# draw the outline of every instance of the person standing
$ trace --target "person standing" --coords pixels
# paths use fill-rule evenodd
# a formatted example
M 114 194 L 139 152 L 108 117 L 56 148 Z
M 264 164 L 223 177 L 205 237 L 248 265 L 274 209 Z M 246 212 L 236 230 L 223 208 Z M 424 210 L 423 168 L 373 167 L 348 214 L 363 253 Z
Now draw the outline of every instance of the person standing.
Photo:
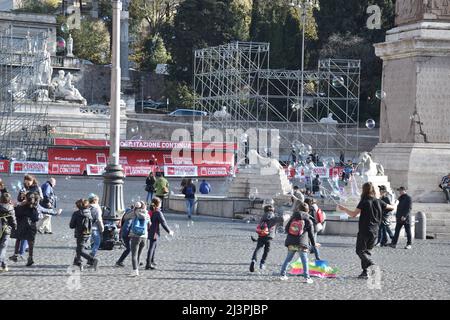
M 156 264 L 154 260 L 157 242 L 160 236 L 160 227 L 161 225 L 168 234 L 172 236 L 174 232 L 168 226 L 165 218 L 162 211 L 160 210 L 161 204 L 161 200 L 157 197 L 152 200 L 150 207 L 151 224 L 148 237 L 149 241 L 149 245 L 145 269 L 156 269 Z
M 200 185 L 199 190 L 201 194 L 205 194 L 205 195 L 210 193 L 211 191 L 211 185 L 204 179 L 203 179 L 201 184 Z
M 54 192 L 54 188 L 56 184 L 56 180 L 54 178 L 50 178 L 47 182 L 42 185 L 41 187 L 43 198 L 41 199 L 40 204 L 44 209 L 53 209 L 49 211 L 56 211 L 56 197 Z M 43 214 L 43 218 L 38 222 L 38 232 L 46 234 L 52 234 L 51 220 L 52 214 Z M 61 209 L 56 212 L 52 215 L 57 215 L 61 214 L 62 210 Z
M 443 191 L 445 195 L 448 204 L 449 203 L 450 205 L 450 173 L 447 174 L 449 175 L 444 176 L 441 181 L 441 183 L 439 186 Z
M 323 227 L 322 223 L 318 221 L 318 214 L 319 208 L 316 202 L 311 198 L 306 198 L 304 202 L 308 205 L 309 209 L 309 217 L 312 223 L 313 223 L 314 239 L 317 243 L 317 240 L 318 232 L 322 230 L 324 228 Z M 320 253 L 318 248 L 314 246 L 311 246 L 310 251 L 310 252 L 315 254 L 315 259 L 317 260 L 321 260 L 320 257 Z
M 387 246 L 388 236 L 392 242 L 394 236 L 390 228 L 390 223 L 389 219 L 390 215 L 390 211 L 388 210 L 383 210 L 382 222 L 381 222 L 378 235 L 378 240 L 376 246 L 378 245 L 383 247 Z M 386 203 L 387 204 L 391 204 L 391 201 L 388 194 L 387 190 L 385 186 L 379 186 L 380 195 L 380 199 Z
M 360 201 L 355 210 L 351 210 L 341 205 L 338 205 L 338 209 L 353 217 L 360 215 L 359 220 L 359 227 L 356 244 L 356 252 L 361 260 L 362 273 L 357 277 L 361 279 L 368 279 L 368 268 L 375 264 L 371 258 L 371 251 L 374 247 L 376 239 L 378 234 L 379 226 L 382 220 L 383 210 L 394 210 L 393 206 L 389 205 L 377 198 L 373 184 L 370 182 L 365 182 L 362 187 L 362 192 Z
M 16 230 L 17 224 L 15 216 L 15 212 L 12 203 L 11 195 L 6 192 L 1 194 L 0 199 L 0 272 L 7 272 L 8 268 L 6 262 L 6 254 L 8 243 L 11 233 L 11 231 Z
M 270 204 L 263 207 L 264 213 L 257 227 L 256 231 L 258 234 L 257 244 L 252 256 L 252 260 L 249 268 L 250 272 L 255 272 L 255 265 L 257 262 L 257 256 L 260 249 L 264 248 L 263 254 L 259 266 L 260 270 L 264 270 L 267 257 L 270 251 L 271 242 L 275 236 L 275 231 L 277 224 L 283 224 L 283 218 L 275 216 L 274 207 Z
M 398 199 L 397 209 L 396 214 L 396 225 L 394 237 L 389 247 L 396 248 L 400 232 L 403 226 L 404 226 L 407 237 L 407 244 L 405 249 L 412 249 L 411 223 L 411 222 L 412 198 L 408 195 L 405 187 L 401 187 L 397 189 L 400 195 Z
M 186 208 L 188 217 L 188 219 L 192 219 L 192 215 L 194 212 L 196 197 L 195 192 L 196 194 L 196 188 L 192 181 L 192 179 L 188 179 L 186 184 L 183 188 L 181 193 L 185 195 Z
M 164 205 L 164 199 L 168 197 L 169 193 L 169 184 L 167 180 L 160 171 L 156 173 L 155 191 L 155 195 L 158 197 L 162 200 L 161 207 L 163 211 Z
M 322 183 L 320 179 L 320 176 L 317 174 L 313 180 L 312 183 L 312 191 L 314 195 L 317 195 L 322 196 L 321 194 L 321 190 L 320 190 Z
M 72 229 L 74 229 L 74 236 L 76 239 L 76 255 L 74 259 L 74 265 L 79 266 L 82 270 L 82 259 L 80 258 L 84 258 L 88 261 L 87 263 L 95 269 L 93 270 L 97 270 L 98 260 L 90 255 L 85 251 L 85 247 L 91 235 L 92 231 L 92 219 L 89 201 L 84 199 L 80 199 L 76 202 L 76 206 L 78 210 L 73 213 L 69 226 Z
M 20 246 L 22 241 L 26 240 L 28 244 L 28 260 L 26 266 L 30 266 L 34 264 L 33 256 L 34 252 L 35 236 L 36 238 L 37 228 L 36 224 L 39 220 L 39 213 L 37 209 L 39 201 L 39 195 L 33 192 L 28 192 L 25 196 L 25 200 L 20 204 L 15 207 L 15 212 L 17 223 L 17 231 L 12 233 L 12 237 L 16 239 L 15 249 L 13 257 L 9 258 L 17 263 L 17 259 L 19 252 Z
M 120 257 L 117 261 L 115 265 L 117 267 L 124 267 L 123 261 L 124 261 L 131 251 L 130 237 L 129 236 L 132 222 L 131 215 L 134 210 L 134 204 L 133 204 L 128 208 L 127 208 L 123 217 L 122 217 L 120 230 L 119 237 L 124 245 L 125 249 Z
M 292 207 L 292 209 L 294 209 L 295 203 L 297 200 L 301 202 L 303 202 L 305 201 L 305 197 L 303 193 L 298 186 L 294 186 L 293 189 L 293 193 L 291 197 Z
M 139 265 L 141 253 L 145 246 L 145 242 L 148 237 L 148 230 L 150 222 L 150 218 L 146 210 L 146 204 L 143 202 L 136 202 L 134 206 L 134 210 L 130 214 L 130 219 L 132 219 L 131 227 L 129 235 L 130 239 L 130 243 L 132 258 L 132 263 L 133 271 L 129 276 L 133 277 L 139 276 Z
M 310 284 L 314 281 L 310 278 L 309 271 L 308 261 L 309 243 L 315 247 L 319 247 L 320 245 L 314 241 L 313 225 L 309 217 L 309 208 L 307 204 L 303 202 L 297 201 L 295 205 L 294 213 L 286 225 L 285 230 L 287 234 L 285 245 L 288 249 L 288 253 L 284 262 L 282 265 L 280 275 L 280 280 L 287 280 L 288 278 L 286 274 L 287 267 L 294 257 L 296 252 L 298 252 L 302 262 L 303 270 L 306 283 Z
M 155 191 L 155 184 L 156 180 L 153 174 L 153 171 L 150 171 L 149 174 L 146 179 L 146 184 L 145 191 L 147 191 L 147 195 L 146 202 L 147 203 L 151 202 L 153 195 Z
M 95 257 L 98 250 L 100 246 L 104 229 L 104 226 L 102 218 L 102 212 L 101 208 L 99 204 L 99 197 L 95 194 L 91 193 L 88 197 L 92 219 L 92 230 L 91 239 L 92 243 L 91 256 Z
M 4 183 L 2 179 L 0 177 L 0 192 L 1 194 L 8 193 L 8 192 Z
M 28 192 L 32 192 L 37 193 L 39 197 L 39 202 L 43 197 L 42 189 L 39 186 L 37 179 L 32 175 L 26 174 L 23 181 L 23 186 L 19 193 L 17 200 L 18 202 L 22 202 L 26 200 L 26 195 Z

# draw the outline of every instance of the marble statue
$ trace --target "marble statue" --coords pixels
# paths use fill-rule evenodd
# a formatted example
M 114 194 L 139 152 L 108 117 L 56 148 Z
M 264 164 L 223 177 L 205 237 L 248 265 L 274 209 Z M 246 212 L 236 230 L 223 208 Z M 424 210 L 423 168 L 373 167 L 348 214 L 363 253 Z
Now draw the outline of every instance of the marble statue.
M 362 175 L 365 176 L 384 176 L 384 169 L 382 165 L 373 161 L 369 152 L 363 152 L 359 157 L 359 164 L 363 164 L 363 170 Z
M 227 118 L 231 116 L 227 111 L 227 107 L 223 105 L 222 110 L 214 112 L 214 117 L 219 118 Z
M 261 173 L 265 175 L 271 175 L 276 174 L 283 170 L 283 168 L 280 163 L 276 159 L 268 158 L 260 156 L 256 150 L 253 149 L 248 152 L 248 157 L 250 161 L 250 165 L 251 165 L 256 168 L 260 168 L 261 169 Z
M 28 54 L 32 54 L 33 53 L 32 48 L 32 41 L 29 30 L 27 33 L 26 39 L 27 43 L 27 52 Z
M 338 121 L 333 119 L 333 114 L 331 113 L 329 113 L 328 117 L 320 119 L 320 123 L 327 124 L 338 124 Z
M 50 85 L 53 69 L 51 65 L 51 57 L 50 53 L 47 48 L 47 40 L 45 39 L 43 43 L 43 47 L 41 51 L 39 52 L 38 53 L 38 58 L 40 62 L 37 68 L 35 75 L 35 84 L 40 86 L 45 85 Z
M 72 83 L 73 75 L 69 72 L 66 76 L 64 71 L 60 70 L 57 77 L 53 78 L 51 85 L 54 93 L 55 99 L 58 99 L 68 101 L 79 102 L 84 105 L 88 104 L 86 100 L 74 86 Z
M 73 37 L 72 39 L 71 34 L 69 34 L 69 36 L 67 40 L 67 57 L 71 57 L 75 56 L 73 54 Z

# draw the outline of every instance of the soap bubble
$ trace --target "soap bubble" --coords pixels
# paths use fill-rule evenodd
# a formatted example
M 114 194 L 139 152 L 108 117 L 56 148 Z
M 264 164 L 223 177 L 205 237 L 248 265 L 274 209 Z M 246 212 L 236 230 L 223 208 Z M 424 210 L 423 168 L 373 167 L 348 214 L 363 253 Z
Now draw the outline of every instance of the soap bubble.
M 67 176 L 66 175 L 65 180 L 70 180 L 71 178 L 71 176 Z
M 341 87 L 344 85 L 344 78 L 341 76 L 337 76 L 332 79 L 332 86 L 336 88 Z
M 299 103 L 295 103 L 291 105 L 291 107 L 294 112 L 299 110 L 301 107 L 301 105 Z
M 310 145 L 305 145 L 305 151 L 309 153 L 307 154 L 311 154 L 313 149 L 312 150 L 312 146 Z
M 367 123 L 365 124 L 368 129 L 372 129 L 375 128 L 376 123 L 375 122 L 373 119 L 369 119 L 365 122 Z
M 194 221 L 190 220 L 187 222 L 187 226 L 188 228 L 193 227 L 194 223 Z
M 57 52 L 63 52 L 65 50 L 66 46 L 66 41 L 61 37 L 57 37 L 56 42 L 56 48 Z
M 386 97 L 386 93 L 385 92 L 381 90 L 377 90 L 375 94 L 376 97 L 380 100 L 384 99 Z
M 60 30 L 64 33 L 65 33 L 69 32 L 70 29 L 68 24 L 67 23 L 63 23 L 60 27 Z
M 139 128 L 137 127 L 133 127 L 130 129 L 131 133 L 137 133 L 139 130 Z

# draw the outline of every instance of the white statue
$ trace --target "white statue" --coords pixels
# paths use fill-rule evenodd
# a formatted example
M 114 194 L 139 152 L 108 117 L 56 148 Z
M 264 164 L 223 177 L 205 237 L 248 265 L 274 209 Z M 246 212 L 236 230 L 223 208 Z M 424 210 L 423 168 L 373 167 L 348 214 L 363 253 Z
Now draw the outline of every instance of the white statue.
M 227 111 L 227 107 L 223 105 L 222 110 L 214 112 L 214 117 L 221 118 L 227 118 L 231 116 Z
M 71 57 L 75 56 L 73 54 L 73 37 L 72 39 L 71 34 L 69 34 L 69 38 L 67 40 L 67 57 Z
M 52 81 L 52 86 L 55 98 L 67 101 L 81 102 L 84 105 L 88 104 L 86 100 L 74 86 L 72 83 L 73 75 L 69 72 L 65 77 L 65 73 L 63 70 L 59 70 L 57 78 L 56 76 Z
M 28 31 L 27 34 L 26 38 L 27 44 L 27 52 L 28 54 L 32 54 L 33 53 L 32 50 L 32 43 L 31 39 L 32 40 L 30 35 L 30 31 Z
M 53 69 L 51 65 L 51 57 L 50 53 L 47 49 L 47 40 L 45 39 L 43 43 L 43 48 L 38 54 L 38 58 L 40 61 L 35 74 L 35 84 L 40 85 L 50 85 Z
M 257 168 L 262 168 L 260 169 L 264 170 L 264 174 L 269 175 L 270 175 L 276 174 L 283 170 L 283 168 L 280 163 L 276 159 L 268 158 L 260 156 L 256 150 L 253 149 L 248 152 L 248 156 L 250 164 L 251 165 Z
M 369 152 L 363 152 L 359 157 L 359 163 L 358 165 L 362 164 L 363 166 L 363 170 L 362 174 L 366 176 L 384 176 L 384 169 L 382 165 L 373 161 Z
M 320 121 L 320 123 L 329 124 L 338 124 L 338 121 L 334 120 L 333 118 L 333 114 L 331 113 L 329 113 L 328 117 L 324 118 L 323 117 Z

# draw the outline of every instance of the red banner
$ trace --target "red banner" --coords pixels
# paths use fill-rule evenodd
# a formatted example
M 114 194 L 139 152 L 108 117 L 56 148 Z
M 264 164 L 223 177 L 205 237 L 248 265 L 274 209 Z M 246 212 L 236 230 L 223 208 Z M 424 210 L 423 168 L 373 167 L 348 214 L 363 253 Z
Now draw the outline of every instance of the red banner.
M 221 177 L 226 176 L 229 174 L 230 168 L 229 166 L 217 167 L 200 166 L 198 169 L 198 176 L 215 177 Z
M 42 174 L 48 174 L 48 162 L 42 162 L 22 161 L 13 161 L 11 164 L 11 173 L 23 173 Z
M 9 167 L 10 163 L 9 160 L 0 160 L 0 173 L 9 173 Z

